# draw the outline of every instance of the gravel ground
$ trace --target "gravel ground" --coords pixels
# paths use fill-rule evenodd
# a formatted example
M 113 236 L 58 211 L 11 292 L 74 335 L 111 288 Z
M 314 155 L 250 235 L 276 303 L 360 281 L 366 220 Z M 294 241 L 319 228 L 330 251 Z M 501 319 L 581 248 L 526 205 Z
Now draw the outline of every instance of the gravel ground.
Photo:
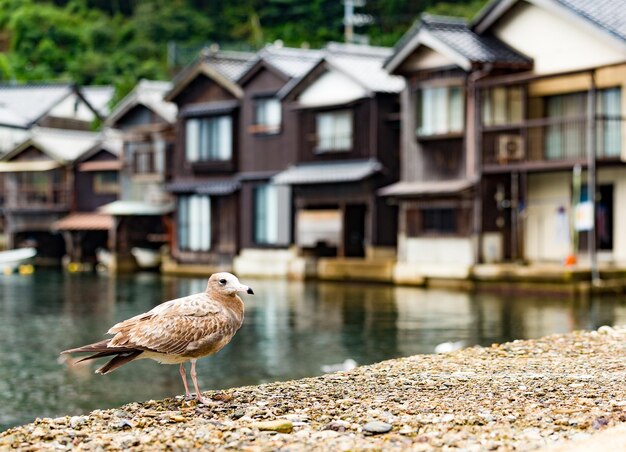
M 626 422 L 626 327 L 604 327 L 596 331 L 551 336 L 537 340 L 518 341 L 486 348 L 476 347 L 441 355 L 420 355 L 357 368 L 352 371 L 313 378 L 205 393 L 215 400 L 210 407 L 177 398 L 129 404 L 114 410 L 97 410 L 85 416 L 38 419 L 33 423 L 8 430 L 0 434 L 0 451 L 15 448 L 26 451 L 43 449 L 108 450 L 114 449 L 185 450 L 201 448 L 259 450 L 355 450 L 372 449 L 433 450 L 458 448 L 464 450 L 531 450 L 560 444 L 566 440 L 593 441 L 592 435 Z

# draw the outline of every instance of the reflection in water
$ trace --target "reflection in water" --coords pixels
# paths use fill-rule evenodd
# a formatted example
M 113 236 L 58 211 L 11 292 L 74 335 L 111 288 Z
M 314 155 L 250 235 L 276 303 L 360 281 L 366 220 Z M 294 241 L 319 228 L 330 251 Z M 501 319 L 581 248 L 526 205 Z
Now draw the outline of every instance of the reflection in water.
M 287 282 L 283 280 L 247 280 L 243 281 L 254 288 L 256 296 L 245 296 L 246 316 L 243 327 L 230 344 L 218 354 L 197 363 L 201 387 L 215 389 L 322 374 L 321 366 L 352 359 L 361 364 L 420 353 L 432 353 L 439 343 L 462 341 L 469 345 L 489 345 L 493 343 L 609 324 L 626 323 L 626 302 L 621 298 L 603 298 L 591 301 L 560 298 L 516 297 L 361 284 Z M 163 277 L 157 274 L 143 274 L 113 278 L 105 275 L 65 275 L 61 273 L 41 271 L 29 277 L 14 275 L 3 277 L 0 294 L 0 428 L 31 420 L 36 417 L 77 414 L 97 408 L 114 407 L 129 401 L 163 397 L 183 393 L 176 366 L 164 366 L 147 360 L 134 363 L 106 376 L 93 375 L 97 363 L 79 363 L 58 357 L 58 351 L 101 339 L 108 328 L 114 323 L 150 309 L 161 301 L 204 291 L 206 279 Z

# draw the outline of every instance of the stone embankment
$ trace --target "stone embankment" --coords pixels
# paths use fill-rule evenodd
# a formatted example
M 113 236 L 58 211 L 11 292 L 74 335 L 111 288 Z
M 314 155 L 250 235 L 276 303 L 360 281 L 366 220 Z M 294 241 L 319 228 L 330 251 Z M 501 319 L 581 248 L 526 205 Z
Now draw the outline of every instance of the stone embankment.
M 555 447 L 559 450 L 626 450 L 626 332 L 626 328 L 601 327 L 598 331 L 556 335 L 536 340 L 518 341 L 485 348 L 475 347 L 441 355 L 423 355 L 388 361 L 322 377 L 239 388 L 210 393 L 214 401 L 211 407 L 184 401 L 180 398 L 132 403 L 117 409 L 95 411 L 87 415 L 38 420 L 0 434 L 0 450 L 64 450 L 186 450 L 197 449 L 288 450 L 359 450 L 363 449 L 432 450 L 455 448 L 466 450 L 528 450 Z

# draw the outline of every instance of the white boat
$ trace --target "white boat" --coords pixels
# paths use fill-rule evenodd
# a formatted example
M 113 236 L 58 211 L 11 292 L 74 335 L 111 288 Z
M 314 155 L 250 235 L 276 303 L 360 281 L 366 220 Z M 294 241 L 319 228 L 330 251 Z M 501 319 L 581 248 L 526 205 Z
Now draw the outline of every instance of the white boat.
M 159 266 L 161 262 L 161 255 L 160 250 L 151 249 L 147 248 L 134 247 L 131 249 L 131 253 L 135 259 L 139 267 L 143 269 L 151 269 L 155 268 Z
M 35 256 L 37 252 L 35 248 L 20 248 L 16 249 L 8 250 L 4 251 L 0 251 L 0 268 L 6 273 L 11 273 L 15 271 L 19 266 Z
M 113 258 L 112 253 L 106 249 L 102 248 L 98 248 L 96 251 L 96 256 L 98 263 L 98 265 L 103 267 L 106 268 L 110 268 Z

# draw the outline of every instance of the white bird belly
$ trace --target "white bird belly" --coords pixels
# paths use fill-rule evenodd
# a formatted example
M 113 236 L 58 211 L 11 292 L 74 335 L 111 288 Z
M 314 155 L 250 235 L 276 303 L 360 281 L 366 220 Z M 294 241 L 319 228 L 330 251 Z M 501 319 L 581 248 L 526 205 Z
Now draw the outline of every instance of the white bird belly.
M 145 351 L 139 355 L 138 359 L 151 359 L 156 361 L 162 364 L 178 364 L 186 362 L 190 360 L 191 358 L 178 355 L 167 354 L 149 351 Z

